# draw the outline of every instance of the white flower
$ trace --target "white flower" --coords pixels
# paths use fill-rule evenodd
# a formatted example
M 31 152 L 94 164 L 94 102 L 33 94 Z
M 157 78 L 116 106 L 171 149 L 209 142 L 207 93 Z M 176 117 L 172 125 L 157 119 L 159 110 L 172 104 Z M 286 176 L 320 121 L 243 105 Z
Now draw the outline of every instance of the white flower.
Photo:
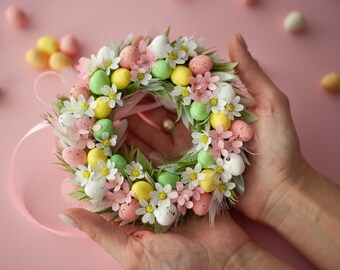
M 197 44 L 191 39 L 188 39 L 187 37 L 183 37 L 176 40 L 175 47 L 184 52 L 185 52 L 185 56 L 183 58 L 185 61 L 188 60 L 189 56 L 192 57 L 196 56 L 197 54 L 195 50 L 197 48 Z
M 182 100 L 182 104 L 185 105 L 190 105 L 191 103 L 192 97 L 191 88 L 189 87 L 175 86 L 173 91 L 171 93 L 172 96 L 175 97 L 181 96 Z
M 155 183 L 156 191 L 154 191 L 150 192 L 151 202 L 160 207 L 166 207 L 170 206 L 170 199 L 174 199 L 177 198 L 178 194 L 176 191 L 172 191 L 171 185 L 168 184 L 163 187 L 163 186 L 158 183 Z
M 192 141 L 196 146 L 196 151 L 198 151 L 202 149 L 205 151 L 207 151 L 212 140 L 207 131 L 203 131 L 202 133 L 198 132 L 193 132 L 191 136 L 192 136 L 193 140 Z
M 220 181 L 218 184 L 217 188 L 214 190 L 213 195 L 213 199 L 217 199 L 219 203 L 221 203 L 223 199 L 224 196 L 228 198 L 232 195 L 230 191 L 234 189 L 236 186 L 236 184 L 232 182 L 224 182 Z
M 102 97 L 101 101 L 104 102 L 108 102 L 108 106 L 111 108 L 113 108 L 116 106 L 116 102 L 119 106 L 123 106 L 123 103 L 121 99 L 121 93 L 117 93 L 117 89 L 116 85 L 112 84 L 111 88 L 107 85 L 104 86 L 101 90 L 102 94 L 106 97 Z
M 125 171 L 128 175 L 131 180 L 133 181 L 137 179 L 141 179 L 144 178 L 143 168 L 141 164 L 137 162 L 133 161 L 131 163 L 127 165 Z
M 94 171 L 92 171 L 92 169 L 90 165 L 87 167 L 83 165 L 79 165 L 76 170 L 75 175 L 76 173 L 76 177 L 75 179 L 80 186 L 84 186 L 92 179 L 94 175 Z
M 98 166 L 94 169 L 98 176 L 95 178 L 101 178 L 109 180 L 113 180 L 115 179 L 115 175 L 118 171 L 115 167 L 115 163 L 110 160 L 107 160 L 106 164 L 103 160 L 98 160 Z
M 225 99 L 225 94 L 218 89 L 216 89 L 211 93 L 213 94 L 209 97 L 209 101 L 208 106 L 213 113 L 217 113 L 224 110 L 226 105 L 227 105 L 227 101 Z
M 183 51 L 175 47 L 173 47 L 169 44 L 166 45 L 166 50 L 167 54 L 166 56 L 166 60 L 170 66 L 170 67 L 174 69 L 175 68 L 177 64 L 184 64 L 185 62 L 184 58 L 186 55 L 187 54 Z
M 111 138 L 108 132 L 103 132 L 101 141 L 99 138 L 99 143 L 96 144 L 96 147 L 100 149 L 103 149 L 103 151 L 106 156 L 111 156 L 112 154 L 111 147 L 115 146 L 117 142 L 117 135 L 113 135 Z
M 65 100 L 63 103 L 64 107 L 61 110 L 62 113 L 66 113 L 73 114 L 79 110 L 79 105 L 76 99 L 72 96 L 71 96 L 69 100 Z
M 90 76 L 96 71 L 98 67 L 97 63 L 97 59 L 95 55 L 91 55 L 91 58 L 81 57 L 79 61 L 79 64 L 77 68 L 80 72 L 81 77 L 85 79 L 86 78 Z
M 111 70 L 117 69 L 118 68 L 118 64 L 120 60 L 120 57 L 117 57 L 117 53 L 112 47 L 104 46 L 98 51 L 97 56 L 97 61 L 98 67 L 106 71 L 106 74 L 109 75 Z
M 137 69 L 139 70 L 132 70 L 131 73 L 131 81 L 136 82 L 137 82 L 138 85 L 142 84 L 143 85 L 148 85 L 150 80 L 151 80 L 152 76 L 142 68 Z
M 90 117 L 94 117 L 94 109 L 97 105 L 94 100 L 94 98 L 92 95 L 87 101 L 82 94 L 78 98 L 78 102 L 77 100 L 78 105 L 74 113 L 75 118 L 80 118 L 84 115 L 86 115 Z
M 136 214 L 139 215 L 143 215 L 142 220 L 143 223 L 147 223 L 152 224 L 154 223 L 155 219 L 154 213 L 156 209 L 156 207 L 152 202 L 148 203 L 148 202 L 144 200 L 140 200 L 139 203 L 142 207 L 136 210 Z
M 199 182 L 205 178 L 205 176 L 202 172 L 201 174 L 202 168 L 202 167 L 200 163 L 197 163 L 194 168 L 194 169 L 187 167 L 185 172 L 182 173 L 182 182 L 185 183 L 189 183 L 189 189 L 192 190 L 193 188 L 198 186 Z
M 231 178 L 232 176 L 230 172 L 229 171 L 229 165 L 226 161 L 225 159 L 219 158 L 216 161 L 216 165 L 212 165 L 208 167 L 213 169 L 215 169 L 214 170 L 216 174 L 219 178 L 220 179 L 224 182 L 228 182 Z
M 224 110 L 223 113 L 227 114 L 231 120 L 234 120 L 234 116 L 239 117 L 241 116 L 240 111 L 242 111 L 244 108 L 245 107 L 241 104 L 239 104 L 240 100 L 240 98 L 239 96 L 235 96 L 232 101 L 226 105 Z

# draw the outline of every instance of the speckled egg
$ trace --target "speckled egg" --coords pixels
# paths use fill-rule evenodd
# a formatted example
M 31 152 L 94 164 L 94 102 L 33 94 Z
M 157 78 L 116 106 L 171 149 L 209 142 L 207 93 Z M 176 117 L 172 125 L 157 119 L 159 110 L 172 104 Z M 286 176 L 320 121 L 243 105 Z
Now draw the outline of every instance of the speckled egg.
M 334 72 L 327 74 L 322 78 L 321 83 L 322 88 L 327 91 L 335 93 L 338 92 L 340 92 L 340 73 Z
M 180 179 L 179 175 L 169 172 L 164 172 L 160 174 L 157 180 L 163 187 L 168 184 L 171 185 L 172 189 L 176 189 L 176 184 Z
M 63 70 L 66 67 L 72 66 L 72 61 L 70 57 L 64 53 L 60 52 L 54 52 L 56 53 L 52 53 L 49 59 L 49 67 L 53 70 L 57 72 L 59 72 Z
M 235 96 L 236 95 L 235 91 L 232 86 L 232 85 L 226 82 L 217 82 L 217 88 L 223 95 L 225 100 L 232 100 Z
M 222 124 L 223 128 L 225 131 L 229 129 L 231 125 L 231 121 L 227 114 L 223 114 L 222 112 L 217 112 L 219 113 L 212 113 L 210 117 L 210 122 L 211 126 L 215 129 L 219 126 L 218 125 Z
M 74 56 L 78 53 L 79 49 L 79 44 L 75 36 L 71 35 L 66 35 L 62 37 L 60 41 L 60 50 L 64 53 L 70 56 Z
M 213 169 L 206 169 L 201 172 L 205 175 L 205 176 L 203 180 L 199 181 L 199 186 L 206 192 L 210 192 L 214 191 L 217 186 L 218 182 L 217 181 L 216 175 Z
M 190 109 L 190 114 L 194 120 L 201 121 L 205 120 L 209 115 L 210 113 L 207 109 L 207 104 L 202 102 L 195 101 L 191 104 Z
M 93 111 L 94 111 L 95 116 L 97 119 L 101 119 L 109 117 L 112 111 L 112 108 L 109 107 L 108 102 L 101 100 L 105 97 L 99 97 L 95 100 L 96 106 Z
M 198 155 L 197 159 L 198 163 L 200 163 L 201 164 L 203 168 L 207 168 L 212 165 L 215 165 L 216 163 L 215 159 L 213 157 L 210 153 L 210 149 L 207 151 L 201 150 Z
M 193 199 L 193 208 L 192 208 L 194 213 L 199 216 L 203 216 L 207 214 L 209 211 L 209 209 L 211 201 L 211 197 L 210 193 L 204 193 L 200 195 L 200 199 L 198 200 Z
M 25 56 L 26 62 L 35 68 L 42 69 L 43 69 L 48 67 L 48 55 L 34 48 L 35 49 L 32 49 L 28 50 Z
M 241 120 L 234 120 L 231 125 L 230 130 L 233 134 L 234 137 L 235 135 L 237 139 L 243 142 L 247 142 L 251 140 L 253 137 L 253 131 L 249 124 Z
M 91 94 L 88 87 L 84 85 L 79 84 L 75 84 L 71 89 L 71 95 L 77 98 L 81 95 L 83 95 L 85 99 L 86 99 L 90 98 Z
M 88 164 L 92 167 L 94 167 L 98 166 L 98 160 L 102 160 L 102 161 L 106 162 L 108 158 L 107 157 L 104 153 L 102 149 L 96 148 L 92 148 L 88 153 L 87 160 Z
M 150 201 L 150 192 L 155 190 L 154 189 L 153 187 L 149 182 L 143 181 L 137 181 L 139 182 L 135 182 L 132 186 L 131 189 L 134 193 L 134 198 L 139 201 L 140 200 Z
M 197 75 L 200 74 L 204 75 L 207 72 L 211 70 L 213 66 L 213 62 L 210 56 L 206 55 L 197 55 L 191 59 L 189 63 L 189 67 L 193 75 Z
M 139 59 L 139 55 L 140 56 L 138 48 L 135 46 L 128 46 L 123 49 L 120 54 L 120 58 L 121 58 L 119 63 L 121 67 L 132 70 L 130 69 L 136 64 Z
M 192 74 L 191 70 L 188 67 L 179 65 L 180 66 L 176 66 L 171 75 L 171 79 L 174 84 L 178 86 L 188 86 L 190 82 L 189 83 L 189 79 L 192 75 Z
M 105 187 L 106 181 L 106 179 L 104 178 L 97 178 L 99 179 L 91 180 L 86 184 L 86 185 L 84 190 L 86 194 L 87 195 L 91 198 L 95 199 L 99 199 L 104 197 L 107 191 Z
M 37 42 L 37 48 L 38 50 L 47 54 L 50 55 L 58 51 L 59 49 L 59 43 L 57 39 L 53 37 L 49 36 L 44 36 L 40 38 L 39 38 Z
M 245 168 L 245 164 L 241 156 L 241 155 L 235 153 L 231 153 L 228 157 L 226 161 L 229 171 L 233 176 L 237 176 L 241 175 L 244 172 Z
M 165 58 L 167 53 L 165 48 L 167 43 L 169 41 L 167 36 L 163 35 L 159 35 L 154 38 L 148 47 L 150 48 L 153 53 L 157 58 L 157 59 L 161 59 Z
M 106 85 L 110 85 L 110 80 L 105 71 L 101 70 L 96 70 L 98 71 L 94 72 L 90 79 L 89 83 L 89 87 L 92 93 L 93 93 L 97 95 L 102 95 L 101 88 L 102 88 Z
M 6 9 L 6 18 L 9 23 L 13 26 L 17 28 L 21 28 L 25 26 L 27 23 L 27 17 L 24 11 L 18 7 L 12 6 L 11 6 Z
M 160 225 L 164 226 L 168 226 L 172 224 L 176 220 L 178 212 L 176 207 L 174 204 L 170 204 L 170 206 L 162 208 L 159 208 L 159 213 L 158 215 L 154 215 L 156 216 L 156 220 Z
M 125 68 L 118 68 L 112 73 L 111 78 L 111 83 L 115 85 L 116 85 L 117 89 L 120 90 L 126 88 L 131 82 L 131 74 L 129 70 Z
M 71 146 L 66 148 L 65 148 L 62 153 L 62 158 L 63 156 L 64 161 L 72 167 L 76 167 L 79 165 L 85 164 L 87 159 L 86 154 L 87 153 L 83 150 L 78 148 L 78 147 Z
M 119 212 L 119 216 L 122 220 L 123 221 L 127 222 L 131 222 L 135 220 L 138 216 L 137 217 L 136 210 L 141 207 L 140 206 L 138 202 L 136 200 L 132 199 L 130 203 L 125 203 L 120 206 Z
M 110 160 L 115 163 L 115 167 L 119 172 L 120 173 L 124 176 L 126 176 L 125 170 L 127 165 L 127 160 L 126 162 L 125 158 L 118 154 L 115 154 L 111 156 Z
M 96 128 L 93 132 L 93 137 L 98 140 L 102 140 L 103 133 L 105 132 L 109 134 L 109 136 L 112 136 L 114 131 L 114 128 L 113 121 L 109 119 L 101 119 L 97 121 L 96 121 L 94 125 Z
M 151 72 L 152 76 L 161 80 L 164 80 L 169 78 L 172 72 L 172 69 L 168 63 L 164 60 L 158 60 L 158 62 L 157 60 L 154 68 L 153 68 Z

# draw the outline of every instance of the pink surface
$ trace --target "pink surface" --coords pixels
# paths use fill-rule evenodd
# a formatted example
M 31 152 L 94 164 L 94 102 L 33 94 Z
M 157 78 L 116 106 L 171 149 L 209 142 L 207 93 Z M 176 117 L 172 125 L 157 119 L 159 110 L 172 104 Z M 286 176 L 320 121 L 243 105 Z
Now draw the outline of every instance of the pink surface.
M 331 95 L 320 90 L 319 81 L 324 74 L 331 71 L 340 71 L 338 52 L 340 37 L 340 1 L 308 0 L 299 1 L 287 0 L 263 0 L 255 7 L 246 7 L 240 0 L 208 1 L 200 0 L 88 1 L 85 7 L 83 1 L 13 1 L 3 0 L 0 4 L 2 15 L 0 26 L 1 49 L 0 86 L 6 94 L 0 98 L 1 150 L 0 166 L 3 176 L 0 186 L 0 207 L 2 218 L 0 233 L 0 269 L 99 269 L 105 267 L 120 269 L 119 265 L 86 237 L 66 238 L 51 234 L 32 223 L 19 209 L 10 193 L 8 174 L 10 156 L 17 142 L 32 126 L 41 121 L 41 116 L 48 108 L 37 101 L 33 94 L 33 81 L 39 73 L 25 64 L 24 55 L 27 49 L 34 46 L 38 37 L 48 34 L 59 38 L 68 33 L 74 34 L 81 41 L 82 55 L 88 55 L 112 39 L 121 40 L 131 33 L 139 34 L 163 32 L 170 25 L 172 37 L 193 34 L 204 37 L 206 46 L 215 47 L 223 57 L 227 57 L 227 41 L 233 32 L 238 31 L 244 35 L 255 57 L 272 78 L 289 97 L 294 120 L 299 134 L 304 155 L 317 169 L 340 183 L 340 146 L 338 140 L 340 133 L 338 117 L 340 113 L 340 95 Z M 25 174 L 18 174 L 18 180 L 26 179 L 29 185 L 23 186 L 23 197 L 33 215 L 45 224 L 55 228 L 70 231 L 55 216 L 68 205 L 58 193 L 64 176 L 53 164 L 53 139 L 48 129 L 29 139 L 22 147 L 18 165 Z M 235 218 L 249 233 L 255 241 L 299 269 L 314 269 L 301 255 L 284 240 L 270 229 L 250 221 L 238 214 L 234 214 Z M 308 24 L 307 30 L 299 35 L 291 35 L 282 30 L 282 20 L 287 13 L 295 8 L 305 14 Z M 28 14 L 30 24 L 26 30 L 12 29 L 5 20 L 5 9 L 12 4 L 20 5 Z

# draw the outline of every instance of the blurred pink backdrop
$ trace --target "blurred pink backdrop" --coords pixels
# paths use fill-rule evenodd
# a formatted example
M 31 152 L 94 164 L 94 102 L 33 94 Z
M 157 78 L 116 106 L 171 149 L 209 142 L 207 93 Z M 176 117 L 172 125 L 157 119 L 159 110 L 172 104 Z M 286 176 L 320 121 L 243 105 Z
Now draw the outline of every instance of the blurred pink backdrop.
M 241 0 L 146 0 L 142 1 L 124 0 L 73 1 L 1 0 L 0 7 L 2 16 L 0 20 L 0 87 L 6 93 L 0 98 L 1 154 L 0 166 L 2 174 L 0 204 L 1 215 L 0 232 L 0 269 L 8 270 L 17 269 L 98 269 L 103 268 L 120 269 L 119 265 L 93 242 L 77 233 L 77 237 L 62 237 L 47 232 L 30 221 L 17 206 L 9 190 L 9 166 L 11 154 L 17 142 L 31 127 L 42 120 L 41 116 L 48 108 L 37 101 L 33 93 L 33 82 L 39 72 L 29 67 L 24 60 L 25 51 L 34 46 L 38 37 L 44 35 L 51 35 L 59 38 L 68 33 L 74 34 L 79 40 L 82 48 L 80 55 L 89 55 L 112 39 L 121 40 L 129 34 L 163 33 L 167 27 L 171 26 L 171 36 L 190 35 L 203 36 L 205 45 L 216 48 L 227 60 L 227 41 L 233 32 L 241 32 L 254 56 L 273 80 L 290 98 L 293 117 L 300 137 L 303 152 L 307 160 L 320 171 L 340 183 L 340 145 L 338 141 L 340 134 L 339 118 L 340 112 L 340 95 L 329 94 L 320 89 L 319 82 L 322 76 L 331 71 L 340 71 L 339 51 L 340 37 L 340 2 L 333 0 L 263 0 L 253 7 L 244 6 Z M 53 163 L 53 140 L 51 132 L 47 129 L 31 137 L 23 145 L 19 153 L 18 164 L 20 171 L 18 181 L 25 179 L 22 189 L 23 198 L 33 215 L 46 225 L 69 231 L 57 218 L 57 214 L 70 205 L 60 196 L 61 183 L 65 176 Z M 232 214 L 256 242 L 299 269 L 315 269 L 303 256 L 272 230 L 262 225 L 254 223 L 237 213 Z M 307 17 L 307 30 L 297 35 L 291 35 L 282 29 L 283 18 L 290 10 L 299 10 Z M 12 29 L 5 20 L 5 9 L 10 5 L 20 5 L 29 15 L 29 25 L 25 30 Z

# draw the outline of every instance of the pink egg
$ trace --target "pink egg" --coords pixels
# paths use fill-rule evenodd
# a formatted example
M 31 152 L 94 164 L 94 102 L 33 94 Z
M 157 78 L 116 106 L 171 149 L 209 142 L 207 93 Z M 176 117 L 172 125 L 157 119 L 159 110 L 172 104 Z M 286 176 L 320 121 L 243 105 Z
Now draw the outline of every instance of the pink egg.
M 135 46 L 128 46 L 123 49 L 120 54 L 120 58 L 121 58 L 119 63 L 121 67 L 128 69 L 130 69 L 136 64 L 139 59 L 139 51 L 137 47 Z
M 24 11 L 18 7 L 12 6 L 11 6 L 7 8 L 6 13 L 6 17 L 8 22 L 13 26 L 17 28 L 21 28 L 24 27 L 27 23 L 27 17 Z
M 89 90 L 88 87 L 84 86 L 74 85 L 71 89 L 71 95 L 72 95 L 76 98 L 78 98 L 78 96 L 82 95 L 86 98 L 84 99 L 88 99 L 91 95 Z
M 76 38 L 72 35 L 66 35 L 62 37 L 60 41 L 60 51 L 70 56 L 73 56 L 77 54 L 79 50 L 79 44 Z
M 243 3 L 247 5 L 252 5 L 256 3 L 256 0 L 242 0 Z
M 211 200 L 211 196 L 210 193 L 202 193 L 200 199 L 198 200 L 193 199 L 193 208 L 192 208 L 195 214 L 199 216 L 203 216 L 207 214 L 209 210 Z
M 140 206 L 138 202 L 134 199 L 132 199 L 132 200 L 129 204 L 125 204 L 127 203 L 122 204 L 119 210 L 119 216 L 122 220 L 126 222 L 130 222 L 134 221 L 137 217 L 136 210 L 141 207 Z
M 63 156 L 64 161 L 72 167 L 76 167 L 79 165 L 85 164 L 87 161 L 87 156 L 85 151 L 76 147 L 72 146 L 64 149 L 62 153 L 62 158 Z
M 213 66 L 213 62 L 210 56 L 206 55 L 199 55 L 192 58 L 189 63 L 189 67 L 194 76 L 200 74 L 204 75 L 207 72 L 211 70 Z
M 236 136 L 239 140 L 243 142 L 247 142 L 251 140 L 253 137 L 253 131 L 249 124 L 241 120 L 234 120 L 231 125 L 230 130 L 233 134 L 233 136 Z

